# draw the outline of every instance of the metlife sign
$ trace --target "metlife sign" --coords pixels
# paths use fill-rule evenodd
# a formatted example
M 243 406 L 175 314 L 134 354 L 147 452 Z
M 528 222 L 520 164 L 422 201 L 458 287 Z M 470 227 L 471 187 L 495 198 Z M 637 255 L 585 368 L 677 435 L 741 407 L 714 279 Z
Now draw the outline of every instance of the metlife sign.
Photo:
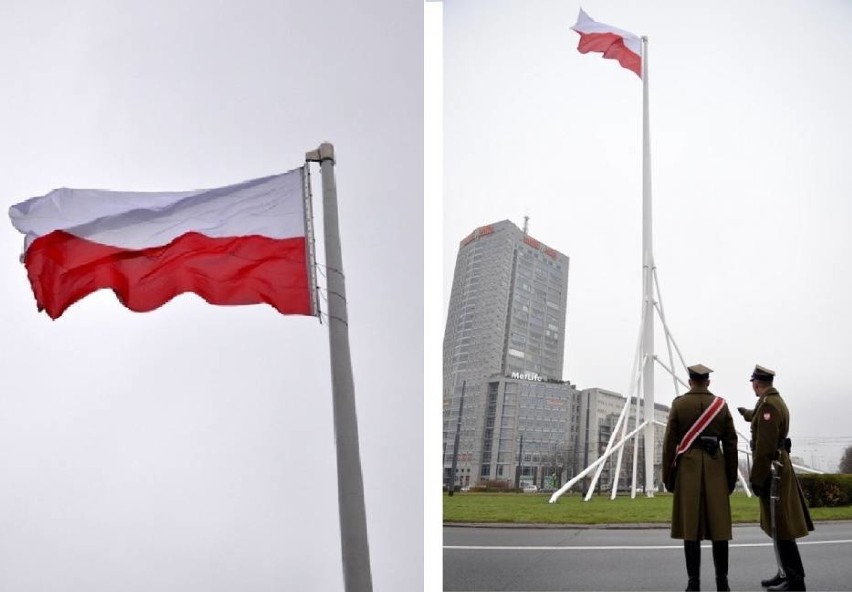
M 532 372 L 523 372 L 525 373 L 517 372 L 512 372 L 510 376 L 511 378 L 516 379 L 531 381 L 541 382 L 546 381 L 546 378 Z

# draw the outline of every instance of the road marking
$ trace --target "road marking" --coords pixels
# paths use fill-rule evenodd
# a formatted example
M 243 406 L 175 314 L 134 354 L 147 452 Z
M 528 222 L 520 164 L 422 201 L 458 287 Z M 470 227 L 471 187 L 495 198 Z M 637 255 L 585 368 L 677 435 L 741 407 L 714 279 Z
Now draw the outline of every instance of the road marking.
M 567 551 L 590 550 L 600 551 L 607 550 L 667 550 L 672 549 L 683 550 L 683 545 L 651 545 L 643 546 L 639 545 L 633 546 L 524 546 L 464 546 L 444 545 L 443 550 L 481 550 L 538 551 Z M 797 541 L 797 545 L 815 545 L 848 544 L 852 543 L 852 539 L 845 539 L 841 540 L 819 541 Z M 768 547 L 773 545 L 770 541 L 763 543 L 731 543 L 729 547 Z M 704 548 L 711 548 L 711 544 L 704 544 Z

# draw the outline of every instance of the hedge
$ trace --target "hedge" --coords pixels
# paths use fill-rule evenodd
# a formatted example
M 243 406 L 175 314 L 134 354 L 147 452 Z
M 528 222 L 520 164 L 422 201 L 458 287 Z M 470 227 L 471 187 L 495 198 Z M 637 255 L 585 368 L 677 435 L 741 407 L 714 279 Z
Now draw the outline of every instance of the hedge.
M 852 474 L 797 474 L 806 498 L 810 507 L 834 507 L 852 505 Z

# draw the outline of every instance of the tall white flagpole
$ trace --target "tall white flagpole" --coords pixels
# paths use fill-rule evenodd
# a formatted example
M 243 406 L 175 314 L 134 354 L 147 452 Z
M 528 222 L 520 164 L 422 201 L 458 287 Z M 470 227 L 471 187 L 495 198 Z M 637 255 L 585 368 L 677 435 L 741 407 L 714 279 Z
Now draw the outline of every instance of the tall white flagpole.
M 644 429 L 645 468 L 645 492 L 647 497 L 653 497 L 654 489 L 654 463 L 655 441 L 654 408 L 654 317 L 653 286 L 652 221 L 651 171 L 650 150 L 648 84 L 648 36 L 641 36 L 641 67 L 643 87 L 643 264 L 644 333 L 642 342 L 644 419 L 647 421 Z
M 327 275 L 328 317 L 334 420 L 337 460 L 338 492 L 344 582 L 345 592 L 371 592 L 372 588 L 367 531 L 353 380 L 348 333 L 348 320 L 338 221 L 337 193 L 334 172 L 334 149 L 330 143 L 322 143 L 319 148 L 306 154 L 306 162 L 320 162 L 323 194 L 323 212 Z

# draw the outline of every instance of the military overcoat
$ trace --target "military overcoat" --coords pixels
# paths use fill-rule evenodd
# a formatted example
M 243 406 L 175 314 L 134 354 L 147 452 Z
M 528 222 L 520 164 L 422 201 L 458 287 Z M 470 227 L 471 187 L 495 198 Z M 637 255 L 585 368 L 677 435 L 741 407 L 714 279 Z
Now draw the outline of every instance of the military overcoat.
M 776 507 L 776 522 L 779 539 L 784 540 L 799 538 L 807 535 L 814 528 L 804 496 L 792 466 L 789 455 L 784 446 L 784 441 L 788 437 L 790 421 L 789 411 L 780 394 L 775 388 L 770 388 L 760 399 L 752 417 L 751 426 L 753 459 L 750 478 L 752 488 L 759 492 L 761 503 L 761 528 L 771 536 L 770 500 L 770 464 L 773 459 L 779 460 L 782 464 L 779 488 L 780 499 Z
M 721 446 L 714 459 L 705 449 L 695 446 L 681 455 L 678 459 L 672 511 L 671 538 L 688 540 L 731 540 L 732 534 L 729 496 L 735 486 L 737 477 L 737 437 L 730 411 L 726 403 L 701 435 L 719 437 Z M 671 406 L 664 439 L 663 454 L 663 483 L 667 482 L 677 447 L 683 437 L 713 400 L 715 396 L 705 387 L 693 387 L 690 391 L 676 398 Z

